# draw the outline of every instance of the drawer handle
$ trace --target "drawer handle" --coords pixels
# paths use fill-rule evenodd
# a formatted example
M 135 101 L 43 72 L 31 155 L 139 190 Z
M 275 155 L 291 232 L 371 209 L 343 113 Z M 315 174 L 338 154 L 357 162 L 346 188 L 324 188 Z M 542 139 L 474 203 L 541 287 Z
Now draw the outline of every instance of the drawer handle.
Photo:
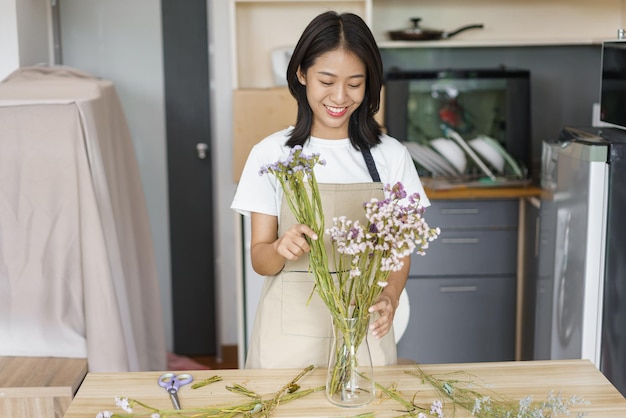
M 441 208 L 441 213 L 445 215 L 467 215 L 469 214 L 474 215 L 479 213 L 479 209 L 475 208 L 443 208 L 442 210 Z
M 440 292 L 445 293 L 452 293 L 471 292 L 475 292 L 478 290 L 478 286 L 443 286 L 441 287 L 440 288 Z
M 441 244 L 476 244 L 480 243 L 478 238 L 443 238 L 441 242 L 443 243 Z

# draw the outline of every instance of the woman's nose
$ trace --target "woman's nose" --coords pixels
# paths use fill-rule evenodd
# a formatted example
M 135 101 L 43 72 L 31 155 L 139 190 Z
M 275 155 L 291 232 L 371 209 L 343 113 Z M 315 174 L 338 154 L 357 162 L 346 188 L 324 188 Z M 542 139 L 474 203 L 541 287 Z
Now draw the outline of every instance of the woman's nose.
M 342 85 L 338 84 L 336 84 L 331 96 L 331 99 L 337 104 L 343 104 L 344 101 L 347 94 L 346 93 L 346 87 Z

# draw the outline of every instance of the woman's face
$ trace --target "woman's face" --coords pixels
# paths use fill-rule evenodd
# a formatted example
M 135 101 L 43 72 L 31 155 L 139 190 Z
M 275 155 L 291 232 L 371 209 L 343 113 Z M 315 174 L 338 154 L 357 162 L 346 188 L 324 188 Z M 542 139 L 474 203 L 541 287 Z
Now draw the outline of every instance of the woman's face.
M 322 139 L 344 139 L 348 137 L 348 127 L 350 116 L 361 104 L 364 98 L 366 82 L 366 68 L 363 62 L 354 54 L 343 49 L 339 49 L 320 55 L 305 73 L 298 71 L 298 78 L 301 84 L 305 85 L 308 103 L 312 110 L 313 116 L 311 135 Z

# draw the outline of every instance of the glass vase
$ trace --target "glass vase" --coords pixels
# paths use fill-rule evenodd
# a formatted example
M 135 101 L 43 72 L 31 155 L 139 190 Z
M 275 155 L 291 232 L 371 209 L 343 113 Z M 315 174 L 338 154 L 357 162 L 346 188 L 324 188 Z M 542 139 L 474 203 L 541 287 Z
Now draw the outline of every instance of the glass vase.
M 363 406 L 371 402 L 374 397 L 374 384 L 372 360 L 366 336 L 369 324 L 369 316 L 362 318 L 333 319 L 333 338 L 330 349 L 326 385 L 326 395 L 329 401 L 336 405 L 347 407 Z

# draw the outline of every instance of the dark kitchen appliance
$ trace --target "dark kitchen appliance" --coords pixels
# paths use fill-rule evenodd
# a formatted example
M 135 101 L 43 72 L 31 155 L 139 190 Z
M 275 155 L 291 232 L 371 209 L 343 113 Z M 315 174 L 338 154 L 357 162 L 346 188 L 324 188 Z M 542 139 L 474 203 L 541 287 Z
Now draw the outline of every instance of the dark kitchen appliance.
M 602 62 L 602 76 L 600 104 L 601 106 L 600 117 L 601 121 L 618 126 L 626 127 L 626 41 L 608 41 L 603 43 Z
M 626 249 L 625 222 L 626 202 L 626 120 L 623 116 L 626 92 L 618 74 L 626 73 L 626 42 L 616 41 L 603 43 L 601 92 L 602 120 L 614 127 L 565 127 L 556 141 L 544 142 L 542 160 L 542 186 L 544 190 L 541 202 L 539 268 L 535 322 L 535 359 L 587 358 L 591 360 L 616 387 L 626 397 Z
M 480 135 L 485 135 L 498 141 L 513 158 L 527 168 L 531 167 L 530 74 L 528 70 L 505 69 L 491 69 L 391 70 L 385 74 L 385 126 L 390 135 L 402 141 L 416 142 L 427 146 L 431 140 L 445 136 L 444 131 L 446 126 L 460 134 L 466 141 Z

